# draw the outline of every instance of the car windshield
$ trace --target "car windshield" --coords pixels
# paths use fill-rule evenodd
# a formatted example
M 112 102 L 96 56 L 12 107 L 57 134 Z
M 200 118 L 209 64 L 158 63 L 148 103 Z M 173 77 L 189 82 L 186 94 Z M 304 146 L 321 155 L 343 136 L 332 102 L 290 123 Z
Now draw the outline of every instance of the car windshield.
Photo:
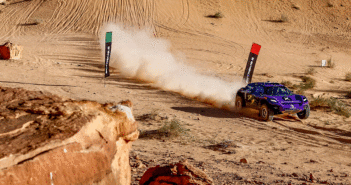
M 291 95 L 292 93 L 288 88 L 284 87 L 269 87 L 266 89 L 266 93 L 267 95 L 278 96 Z

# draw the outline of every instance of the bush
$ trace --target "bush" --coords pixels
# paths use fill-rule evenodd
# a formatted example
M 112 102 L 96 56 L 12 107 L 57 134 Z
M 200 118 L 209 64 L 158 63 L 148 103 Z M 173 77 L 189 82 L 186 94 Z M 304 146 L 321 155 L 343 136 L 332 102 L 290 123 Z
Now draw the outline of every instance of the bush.
M 292 82 L 290 81 L 283 81 L 279 84 L 281 84 L 287 87 L 292 87 Z
M 217 18 L 223 18 L 223 16 L 221 12 L 218 12 L 214 14 L 214 17 Z
M 219 151 L 223 153 L 224 154 L 234 154 L 236 153 L 235 148 L 240 148 L 240 147 L 236 145 L 233 141 L 229 140 L 224 140 L 226 141 L 223 141 L 219 143 L 213 143 L 212 145 L 206 146 L 204 148 L 213 150 L 214 151 Z
M 346 95 L 347 98 L 351 98 L 351 91 L 349 91 Z
M 282 81 L 281 83 L 290 89 L 294 90 L 295 93 L 303 95 L 306 90 L 311 89 L 315 87 L 316 83 L 315 79 L 312 78 L 307 76 L 301 76 L 302 81 L 304 81 L 299 84 L 293 84 L 289 81 Z
M 137 120 L 140 121 L 160 121 L 165 119 L 169 119 L 167 117 L 163 117 L 159 114 L 159 110 L 157 109 L 153 109 L 150 113 L 141 115 L 142 116 L 137 117 Z
M 327 99 L 323 98 L 319 96 L 319 97 L 311 99 L 313 100 L 309 102 L 310 108 L 311 110 L 322 109 L 327 109 L 329 108 L 328 104 Z
M 266 21 L 276 23 L 281 23 L 288 22 L 288 17 L 286 15 L 282 14 L 280 18 L 276 19 L 274 18 L 270 18 L 267 20 L 263 20 Z
M 316 73 L 315 68 L 308 68 L 306 71 L 307 74 L 310 75 L 314 75 Z
M 310 77 L 306 76 L 302 76 L 301 78 L 303 82 L 304 83 L 300 83 L 299 88 L 303 90 L 311 89 L 315 87 L 316 83 L 316 80 Z
M 340 115 L 344 116 L 348 118 L 351 116 L 351 112 L 350 111 L 346 105 L 340 101 L 334 98 L 329 98 L 317 97 L 319 98 L 315 98 L 309 103 L 310 105 L 311 110 L 322 109 L 330 111 L 332 111 L 337 114 Z
M 285 15 L 281 15 L 281 17 L 279 21 L 280 22 L 288 22 L 288 17 Z
M 327 60 L 327 67 L 332 68 L 336 67 L 335 66 L 335 63 L 333 62 L 331 58 Z
M 345 80 L 347 81 L 351 81 L 351 73 L 350 72 L 345 75 Z
M 300 10 L 300 7 L 296 6 L 298 5 L 292 4 L 292 6 L 291 6 L 293 9 Z
M 295 92 L 296 93 L 294 94 L 305 95 L 305 89 L 297 89 Z
M 347 106 L 343 103 L 334 98 L 330 98 L 328 102 L 329 105 L 332 111 L 339 115 L 344 116 L 348 118 L 351 116 L 351 113 Z
M 296 89 L 299 87 L 295 84 L 294 84 L 290 81 L 283 81 L 279 84 L 281 84 L 285 86 L 290 89 Z
M 220 19 L 218 18 L 223 18 L 223 14 L 220 12 L 216 12 L 215 14 L 206 16 L 206 17 Z
M 188 131 L 188 129 L 184 129 L 180 124 L 180 121 L 176 119 L 174 119 L 169 122 L 165 122 L 165 124 L 159 129 L 158 130 L 158 134 L 162 137 L 166 137 L 170 138 L 177 137 L 184 133 Z
M 33 24 L 34 25 L 38 25 L 43 23 L 43 20 L 40 18 L 34 18 L 33 21 L 32 25 Z
M 160 128 L 156 130 L 140 130 L 140 134 L 139 138 L 141 139 L 145 138 L 150 139 L 157 138 L 155 139 L 171 138 L 175 138 L 181 135 L 186 133 L 190 129 L 184 129 L 181 125 L 179 120 L 175 119 L 171 120 L 163 123 L 165 124 Z

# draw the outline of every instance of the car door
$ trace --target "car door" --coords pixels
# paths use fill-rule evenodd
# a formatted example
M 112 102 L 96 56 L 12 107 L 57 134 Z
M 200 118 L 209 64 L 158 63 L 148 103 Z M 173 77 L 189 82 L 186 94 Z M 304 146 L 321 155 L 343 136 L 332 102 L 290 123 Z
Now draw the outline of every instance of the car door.
M 246 103 L 247 103 L 247 107 L 248 106 L 255 108 L 260 105 L 259 104 L 260 98 L 264 92 L 264 90 L 263 86 L 255 86 L 252 90 L 250 94 L 251 95 L 248 95 Z
M 247 94 L 246 103 L 247 106 L 250 107 L 254 106 L 256 99 L 256 94 L 257 88 L 255 85 L 252 89 L 249 90 L 251 91 Z

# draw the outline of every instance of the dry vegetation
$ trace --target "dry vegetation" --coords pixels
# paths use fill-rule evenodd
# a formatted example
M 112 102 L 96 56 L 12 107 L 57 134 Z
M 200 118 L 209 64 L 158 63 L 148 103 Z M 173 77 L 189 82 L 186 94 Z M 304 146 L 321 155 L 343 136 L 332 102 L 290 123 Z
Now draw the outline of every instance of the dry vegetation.
M 180 136 L 180 135 L 185 133 L 190 130 L 186 129 L 184 129 L 181 125 L 179 120 L 175 119 L 174 119 L 170 121 L 166 121 L 163 126 L 159 129 L 158 128 L 158 133 L 161 137 L 174 138 Z
M 333 4 L 329 2 L 327 2 L 327 7 L 333 7 Z
M 351 98 L 351 91 L 349 91 L 346 95 L 347 98 Z
M 171 139 L 176 138 L 187 133 L 190 130 L 188 129 L 182 128 L 184 127 L 180 124 L 180 120 L 176 119 L 172 119 L 171 121 L 166 121 L 164 122 L 162 127 L 156 130 L 141 130 L 140 133 L 140 138 L 153 139 Z
M 334 63 L 330 57 L 327 61 L 327 67 L 331 68 L 335 68 L 335 61 Z
M 310 75 L 314 75 L 316 72 L 315 68 L 310 67 L 310 69 L 309 67 L 306 71 L 306 74 Z
M 150 113 L 144 114 L 138 117 L 137 118 L 138 121 L 159 121 L 164 120 L 169 118 L 161 116 L 160 117 L 159 110 L 157 109 L 153 109 Z
M 272 22 L 281 23 L 288 22 L 288 17 L 286 15 L 282 14 L 280 18 L 276 19 L 271 19 L 267 21 Z
M 318 98 L 313 98 L 310 102 L 311 111 L 312 110 L 318 110 L 316 109 L 323 110 L 333 112 L 338 115 L 344 116 L 348 119 L 351 115 L 351 111 L 350 108 L 341 101 L 335 98 L 331 97 L 332 98 L 316 97 Z M 294 84 L 290 81 L 282 81 L 281 83 L 290 89 L 294 90 L 295 93 L 300 94 L 304 94 L 305 91 L 309 89 L 313 89 L 316 85 L 316 80 L 309 76 L 300 76 L 300 77 L 303 81 L 299 84 Z M 306 70 L 306 74 L 312 75 L 316 73 L 315 72 L 314 68 L 308 68 L 310 69 Z M 347 81 L 351 81 L 351 73 L 347 73 L 345 77 L 346 82 Z M 332 66 L 331 69 L 334 65 L 330 58 L 328 62 L 328 67 Z M 351 91 L 346 94 L 346 98 L 351 98 Z M 331 79 L 330 83 L 335 83 Z
M 295 89 L 296 88 L 296 84 L 294 87 L 294 84 L 290 81 L 282 81 L 281 84 L 289 88 L 290 89 Z
M 315 110 L 320 109 L 328 111 L 331 111 L 339 115 L 349 118 L 351 115 L 350 109 L 342 102 L 341 101 L 336 99 L 337 98 L 324 98 L 319 96 L 319 97 L 313 99 L 310 103 L 311 110 Z
M 211 18 L 217 18 L 215 19 L 223 18 L 224 17 L 222 13 L 220 12 L 216 12 L 216 13 L 211 15 L 207 15 L 206 17 Z
M 294 4 L 293 3 L 291 7 L 294 9 L 299 10 L 300 10 L 300 7 Z
M 307 76 L 301 76 L 302 82 L 299 84 L 294 84 L 290 81 L 282 81 L 281 84 L 285 85 L 287 87 L 295 92 L 295 93 L 300 94 L 304 94 L 305 91 L 309 89 L 313 89 L 316 85 L 316 80 L 311 77 Z
M 234 154 L 236 153 L 234 149 L 237 148 L 241 148 L 235 144 L 236 143 L 230 140 L 224 140 L 224 141 L 210 145 L 203 147 L 214 151 L 218 151 L 223 153 L 224 154 Z
M 350 72 L 345 75 L 345 80 L 351 82 L 351 72 Z
M 316 85 L 316 80 L 311 77 L 307 76 L 302 76 L 301 78 L 303 82 L 301 83 L 300 84 L 298 87 L 303 90 L 311 89 L 315 87 Z

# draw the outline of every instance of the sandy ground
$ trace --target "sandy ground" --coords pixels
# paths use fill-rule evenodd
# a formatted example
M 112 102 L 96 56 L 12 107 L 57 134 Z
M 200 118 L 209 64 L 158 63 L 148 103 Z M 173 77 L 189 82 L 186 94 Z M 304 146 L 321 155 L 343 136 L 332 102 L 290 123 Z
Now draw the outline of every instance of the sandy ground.
M 350 91 L 351 83 L 344 80 L 346 72 L 351 72 L 350 60 L 351 56 L 351 2 L 344 0 L 323 1 L 285 0 L 269 1 L 181 0 L 177 1 L 155 0 L 108 0 L 104 1 L 84 0 L 32 0 L 30 1 L 10 1 L 8 5 L 0 5 L 0 44 L 8 40 L 24 47 L 22 60 L 0 61 L 0 85 L 8 87 L 21 87 L 31 90 L 47 91 L 67 98 L 95 100 L 101 103 L 114 102 L 129 99 L 134 103 L 134 116 L 139 117 L 145 114 L 156 113 L 162 117 L 179 119 L 183 127 L 190 130 L 183 136 L 175 140 L 142 138 L 135 142 L 131 156 L 131 165 L 137 157 L 148 167 L 186 159 L 192 164 L 202 169 L 219 184 L 272 183 L 283 184 L 336 183 L 351 184 L 351 119 L 336 115 L 331 112 L 313 111 L 307 120 L 300 120 L 293 116 L 278 116 L 271 122 L 264 122 L 259 120 L 257 111 L 247 110 L 240 114 L 216 108 L 204 103 L 193 100 L 177 93 L 155 88 L 152 84 L 138 81 L 124 76 L 119 69 L 112 69 L 110 78 L 104 79 L 104 63 L 99 41 L 99 33 L 103 24 L 107 22 L 114 22 L 140 29 L 147 27 L 152 28 L 156 38 L 164 38 L 170 42 L 170 52 L 184 57 L 184 63 L 195 68 L 201 74 L 215 77 L 230 82 L 243 75 L 251 44 L 255 42 L 262 45 L 254 74 L 253 81 L 268 81 L 280 82 L 285 79 L 298 84 L 301 80 L 296 76 L 305 74 L 307 69 L 314 68 L 316 72 L 313 76 L 317 81 L 317 87 L 306 92 L 307 95 L 324 93 L 328 97 L 333 96 L 350 106 L 351 101 L 345 97 L 346 92 Z M 144 131 L 151 131 L 160 128 L 164 121 L 139 119 L 139 128 Z M 330 58 L 336 63 L 334 68 L 319 68 L 321 60 Z M 133 184 L 138 184 L 138 180 L 146 168 L 135 168 L 133 170 Z M 218 19 L 206 17 L 219 12 L 224 18 Z M 215 144 L 219 144 L 224 150 L 212 149 Z M 244 157 L 248 163 L 239 163 Z

